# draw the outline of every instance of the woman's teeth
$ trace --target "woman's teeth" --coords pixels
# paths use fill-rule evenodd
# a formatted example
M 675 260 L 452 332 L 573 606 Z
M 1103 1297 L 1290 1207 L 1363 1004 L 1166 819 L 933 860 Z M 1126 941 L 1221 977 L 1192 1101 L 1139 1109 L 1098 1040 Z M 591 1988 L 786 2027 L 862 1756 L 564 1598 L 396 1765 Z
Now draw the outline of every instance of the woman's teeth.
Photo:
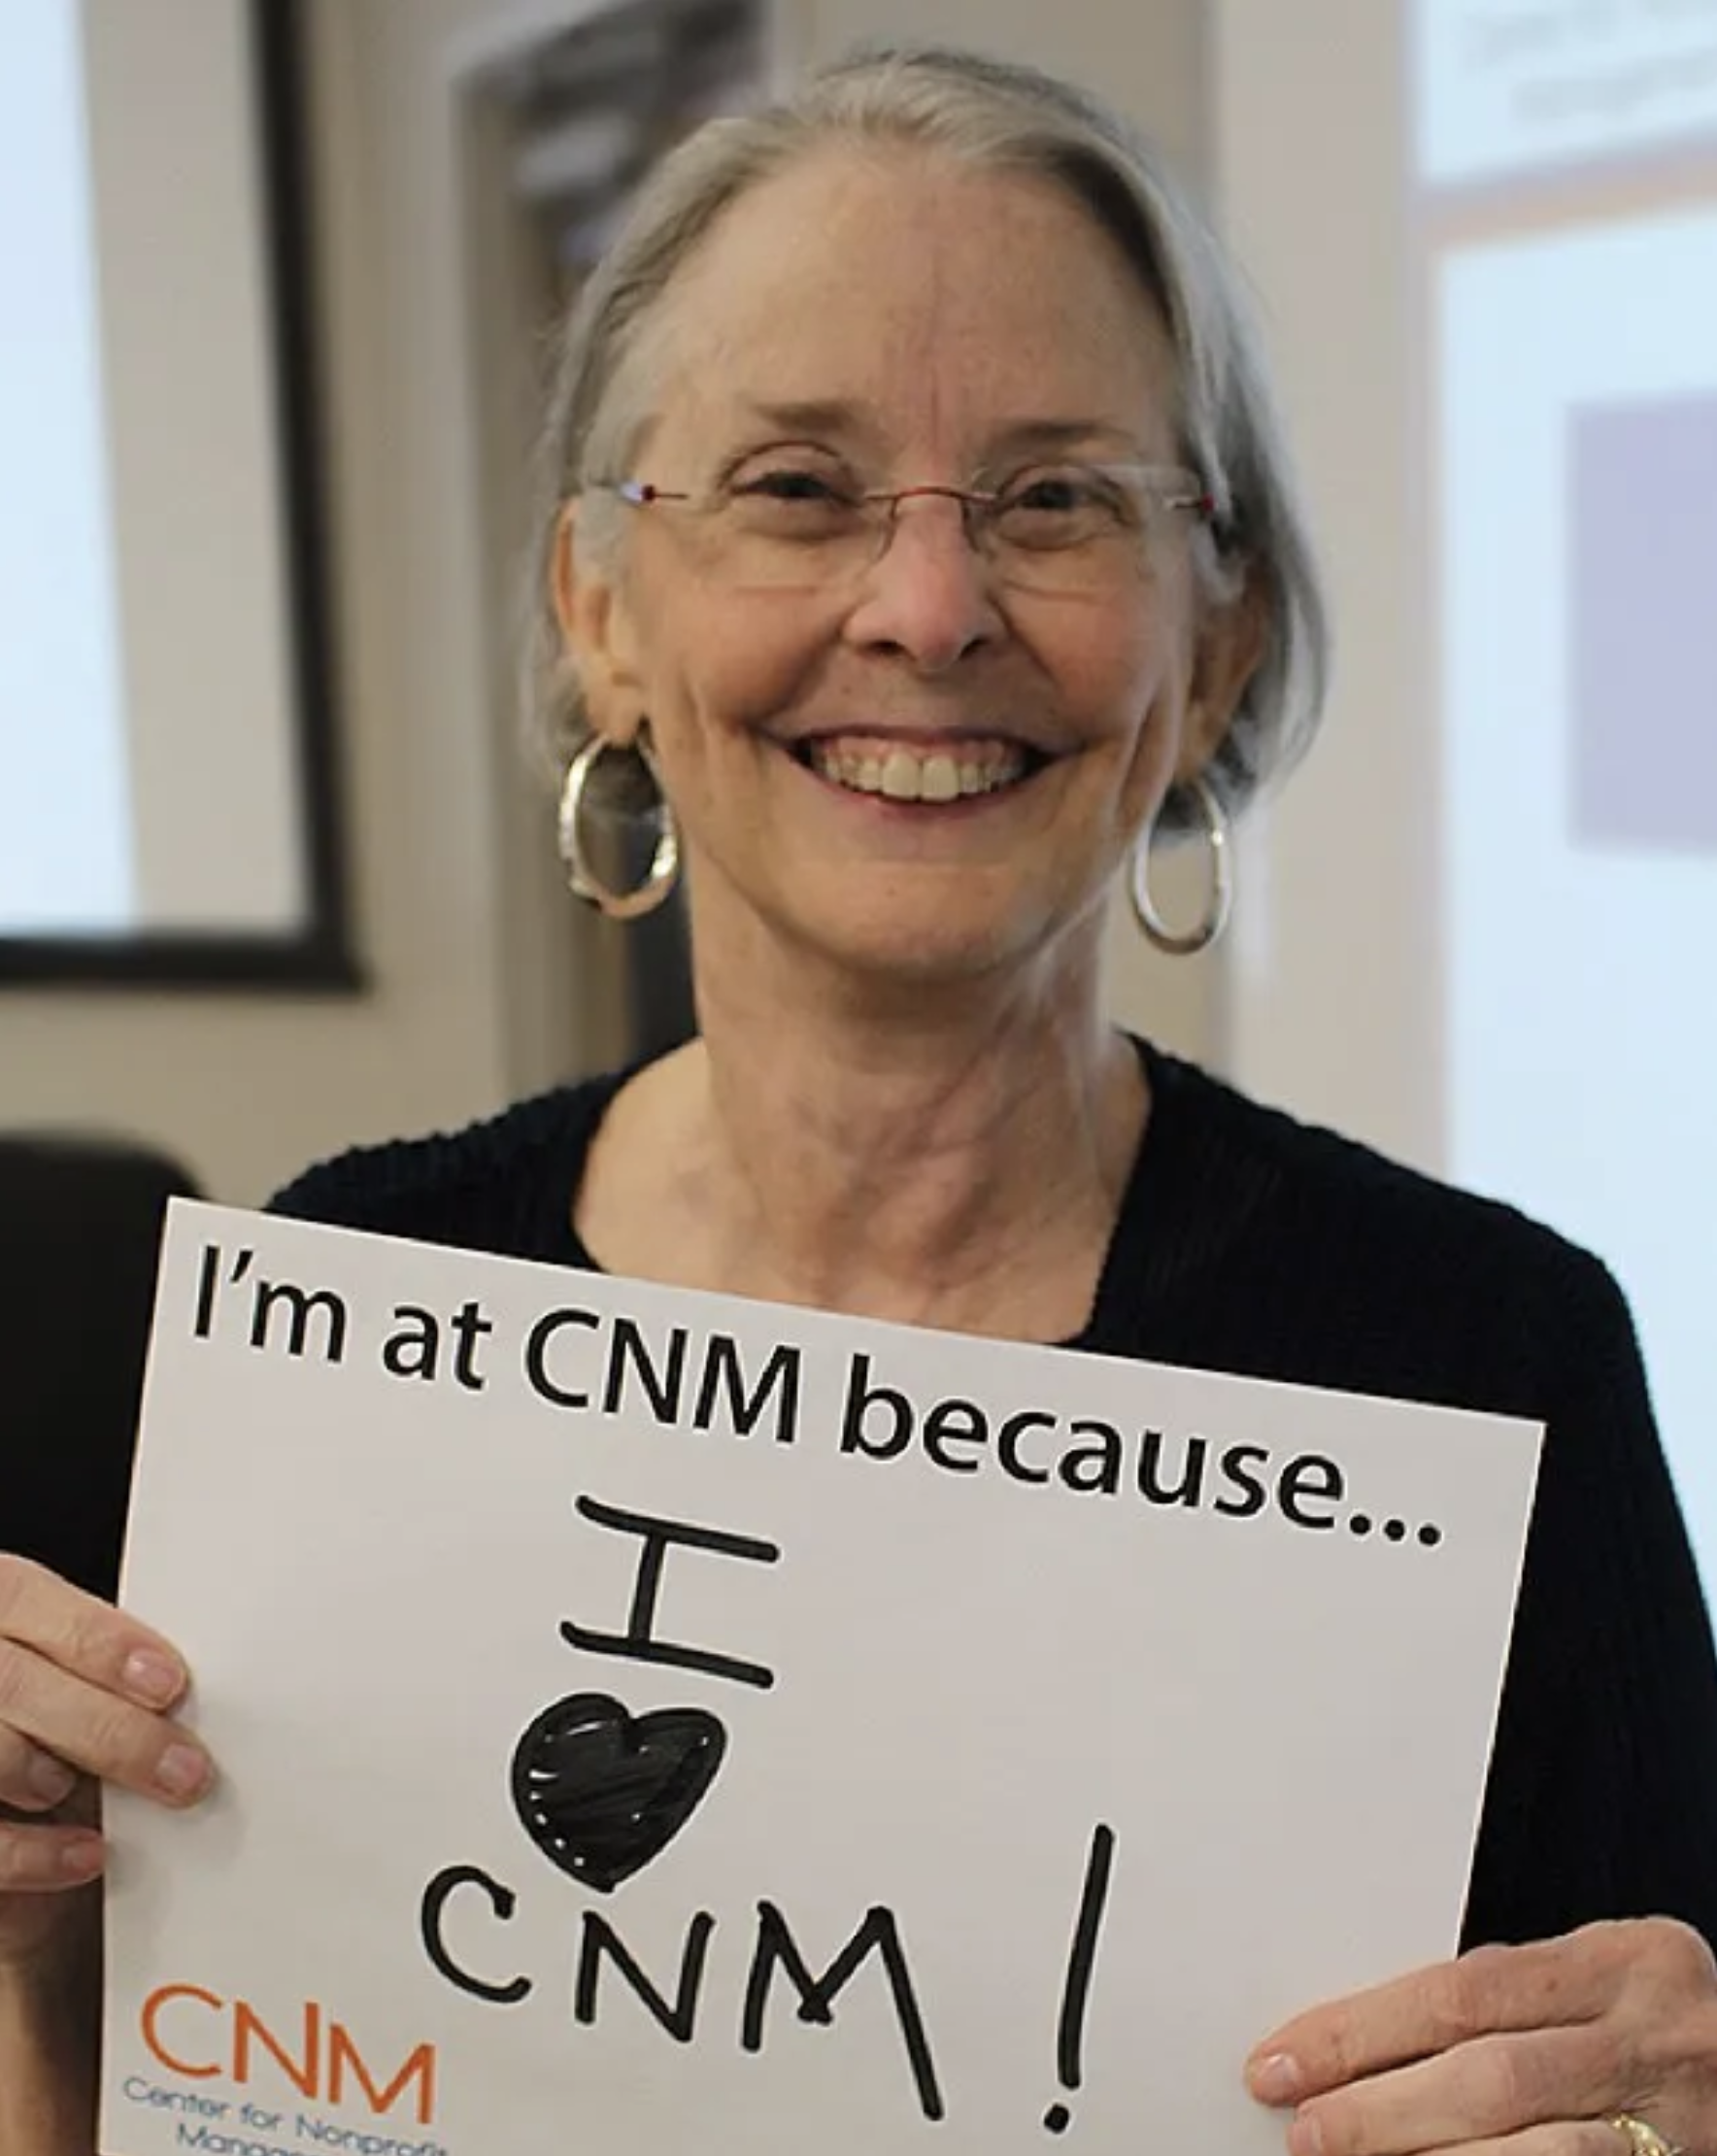
M 956 755 L 944 750 L 923 751 L 899 743 L 883 750 L 857 751 L 829 744 L 812 743 L 807 759 L 820 776 L 850 790 L 904 801 L 945 802 L 996 791 L 1015 782 L 1025 773 L 1025 751 L 1008 744 L 988 744 L 970 754 Z

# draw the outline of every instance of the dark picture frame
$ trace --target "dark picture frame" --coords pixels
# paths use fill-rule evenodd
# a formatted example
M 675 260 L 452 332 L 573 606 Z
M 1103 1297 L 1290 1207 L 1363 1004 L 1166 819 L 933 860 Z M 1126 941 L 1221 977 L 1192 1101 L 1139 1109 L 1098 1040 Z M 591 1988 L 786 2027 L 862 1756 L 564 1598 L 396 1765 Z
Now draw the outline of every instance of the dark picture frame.
M 0 987 L 352 993 L 365 986 L 353 944 L 341 802 L 332 582 L 319 379 L 321 359 L 316 293 L 315 225 L 308 103 L 308 13 L 303 0 L 234 0 L 248 15 L 254 136 L 260 164 L 261 244 L 273 362 L 273 414 L 291 710 L 301 810 L 306 912 L 297 926 L 280 933 L 221 930 L 0 938 Z

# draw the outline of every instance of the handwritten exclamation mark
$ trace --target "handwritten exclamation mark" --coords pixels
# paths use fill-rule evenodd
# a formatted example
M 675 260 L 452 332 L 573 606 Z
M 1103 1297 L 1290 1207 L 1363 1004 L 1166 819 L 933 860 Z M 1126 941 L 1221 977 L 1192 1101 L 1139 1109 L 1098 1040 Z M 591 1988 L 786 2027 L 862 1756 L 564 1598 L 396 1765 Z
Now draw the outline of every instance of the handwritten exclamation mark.
M 1064 1981 L 1058 2032 L 1058 2077 L 1063 2090 L 1074 2093 L 1081 2085 L 1085 2015 L 1112 1867 L 1115 1838 L 1113 1829 L 1099 1823 L 1094 1830 L 1088 1855 L 1083 1892 Z M 1047 2110 L 1042 2123 L 1051 2134 L 1064 2134 L 1073 2116 L 1067 2105 L 1058 2102 Z

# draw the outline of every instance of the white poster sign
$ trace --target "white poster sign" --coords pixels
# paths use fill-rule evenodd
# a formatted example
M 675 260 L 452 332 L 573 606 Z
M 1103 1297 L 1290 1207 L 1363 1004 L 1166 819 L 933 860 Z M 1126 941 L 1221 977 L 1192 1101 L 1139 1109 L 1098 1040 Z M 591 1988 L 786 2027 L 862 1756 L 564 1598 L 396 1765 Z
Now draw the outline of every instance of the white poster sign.
M 223 1768 L 218 1795 L 187 1815 L 114 1802 L 102 2150 L 529 2156 L 572 2146 L 673 2156 L 1027 2149 L 1272 2151 L 1281 2131 L 1240 2086 L 1246 2048 L 1289 2011 L 1452 1949 L 1464 1889 L 1534 1473 L 1537 1432 L 1514 1422 L 831 1317 L 180 1203 L 165 1249 L 123 1599 L 183 1647 L 196 1671 L 195 1721 Z

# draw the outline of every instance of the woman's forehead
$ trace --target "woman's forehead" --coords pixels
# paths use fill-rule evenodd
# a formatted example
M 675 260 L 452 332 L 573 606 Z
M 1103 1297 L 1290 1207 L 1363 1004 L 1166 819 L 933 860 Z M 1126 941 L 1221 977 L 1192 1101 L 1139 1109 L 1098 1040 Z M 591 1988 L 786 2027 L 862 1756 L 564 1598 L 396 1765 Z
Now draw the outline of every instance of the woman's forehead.
M 945 156 L 851 151 L 822 153 L 759 185 L 729 209 L 664 298 L 661 420 L 670 425 L 677 411 L 702 421 L 780 408 L 845 416 L 853 432 L 1089 423 L 1137 432 L 1168 418 L 1175 399 L 1173 354 L 1159 312 L 1120 245 L 1069 192 L 1046 178 L 960 166 Z

